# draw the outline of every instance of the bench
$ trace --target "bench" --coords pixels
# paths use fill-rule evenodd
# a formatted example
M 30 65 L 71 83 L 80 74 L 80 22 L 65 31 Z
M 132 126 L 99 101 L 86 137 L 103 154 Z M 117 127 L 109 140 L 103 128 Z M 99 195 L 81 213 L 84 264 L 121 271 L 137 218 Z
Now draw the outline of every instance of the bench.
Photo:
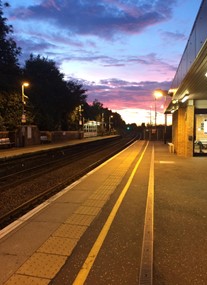
M 172 153 L 174 153 L 174 144 L 172 143 L 168 143 L 169 148 L 169 152 Z
M 11 142 L 9 138 L 0 138 L 0 147 L 13 147 L 11 146 L 15 144 Z
M 40 141 L 42 144 L 45 143 L 50 143 L 51 142 L 46 135 L 41 135 L 40 137 Z
M 195 141 L 194 144 L 194 150 L 196 153 L 196 149 L 199 150 L 200 153 L 207 153 L 207 140 L 205 139 L 200 139 L 199 141 Z
M 207 140 L 205 139 L 201 139 L 197 142 L 199 142 L 204 146 L 202 147 L 207 148 Z

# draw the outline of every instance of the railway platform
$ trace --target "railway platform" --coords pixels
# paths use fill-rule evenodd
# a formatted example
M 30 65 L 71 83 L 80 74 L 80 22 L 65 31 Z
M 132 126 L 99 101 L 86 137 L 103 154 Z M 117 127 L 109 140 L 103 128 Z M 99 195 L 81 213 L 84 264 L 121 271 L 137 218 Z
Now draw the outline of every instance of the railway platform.
M 135 143 L 88 174 L 28 213 L 15 222 L 0 231 L 0 285 L 82 285 L 113 285 L 134 284 L 203 285 L 207 284 L 207 239 L 206 235 L 207 227 L 207 174 L 207 157 L 193 157 L 189 158 L 179 157 L 168 151 L 168 146 L 160 142 L 151 142 L 137 141 Z
M 115 137 L 115 135 L 112 135 L 108 136 L 99 136 L 87 138 L 70 140 L 56 143 L 48 143 L 36 145 L 29 146 L 23 147 L 18 147 L 0 149 L 0 160 L 5 158 L 10 157 L 18 156 L 31 153 L 44 151 L 59 148 L 66 147 L 72 145 L 80 144 L 96 140 L 101 140 L 109 138 Z

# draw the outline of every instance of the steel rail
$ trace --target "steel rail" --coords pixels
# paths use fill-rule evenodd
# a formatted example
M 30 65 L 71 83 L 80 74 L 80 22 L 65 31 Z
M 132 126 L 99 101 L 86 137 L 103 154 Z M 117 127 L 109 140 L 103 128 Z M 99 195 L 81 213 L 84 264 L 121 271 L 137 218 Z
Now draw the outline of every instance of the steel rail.
M 43 174 L 49 173 L 49 172 L 64 166 L 64 165 L 68 165 L 72 163 L 77 160 L 80 156 L 84 158 L 100 150 L 102 150 L 120 143 L 120 140 L 113 140 L 106 143 L 100 143 L 101 141 L 97 144 L 91 144 L 87 145 L 87 149 L 82 145 L 78 148 L 68 148 L 65 152 L 63 148 L 59 150 L 60 154 L 55 158 L 51 159 L 50 155 L 47 160 L 42 163 L 39 161 L 38 165 L 36 163 L 30 167 L 22 169 L 13 173 L 2 176 L 0 179 L 1 192 L 5 191 L 9 188 L 25 182 L 29 179 L 33 179 Z M 23 161 L 20 163 L 24 163 Z

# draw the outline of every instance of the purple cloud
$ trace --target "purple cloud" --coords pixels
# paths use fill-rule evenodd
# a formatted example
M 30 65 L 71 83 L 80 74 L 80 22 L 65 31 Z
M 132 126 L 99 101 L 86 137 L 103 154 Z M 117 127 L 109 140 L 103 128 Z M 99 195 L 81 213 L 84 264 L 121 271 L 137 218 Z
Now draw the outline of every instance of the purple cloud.
M 187 38 L 185 34 L 178 32 L 173 33 L 175 32 L 169 32 L 169 31 L 167 32 L 162 32 L 162 35 L 165 40 L 174 40 L 176 41 L 178 40 L 185 41 L 186 43 L 187 39 Z
M 143 31 L 143 29 L 167 20 L 171 17 L 173 4 L 177 1 L 172 1 L 168 2 L 164 0 L 155 1 L 144 1 L 140 2 L 131 0 L 126 2 L 122 0 L 105 0 L 95 1 L 87 0 L 83 1 L 77 0 L 64 1 L 52 0 L 45 0 L 39 5 L 30 6 L 26 9 L 17 9 L 14 15 L 19 19 L 26 20 L 39 20 L 53 24 L 55 24 L 62 28 L 75 34 L 88 35 L 94 35 L 108 39 L 119 33 L 132 34 L 137 34 Z

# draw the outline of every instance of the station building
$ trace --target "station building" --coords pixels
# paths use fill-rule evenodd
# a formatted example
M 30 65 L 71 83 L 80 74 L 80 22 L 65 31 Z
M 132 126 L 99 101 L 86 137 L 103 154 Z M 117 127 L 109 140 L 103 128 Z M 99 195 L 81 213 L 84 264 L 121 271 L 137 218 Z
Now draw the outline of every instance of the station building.
M 101 129 L 101 123 L 97 121 L 87 121 L 89 122 L 85 122 L 83 126 L 84 137 L 93 137 L 98 136 L 99 133 L 100 135 Z
M 203 0 L 200 7 L 186 46 L 168 94 L 171 94 L 171 100 L 165 111 L 165 114 L 172 114 L 172 142 L 174 145 L 174 150 L 177 155 L 189 157 L 192 156 L 207 156 L 207 0 Z

